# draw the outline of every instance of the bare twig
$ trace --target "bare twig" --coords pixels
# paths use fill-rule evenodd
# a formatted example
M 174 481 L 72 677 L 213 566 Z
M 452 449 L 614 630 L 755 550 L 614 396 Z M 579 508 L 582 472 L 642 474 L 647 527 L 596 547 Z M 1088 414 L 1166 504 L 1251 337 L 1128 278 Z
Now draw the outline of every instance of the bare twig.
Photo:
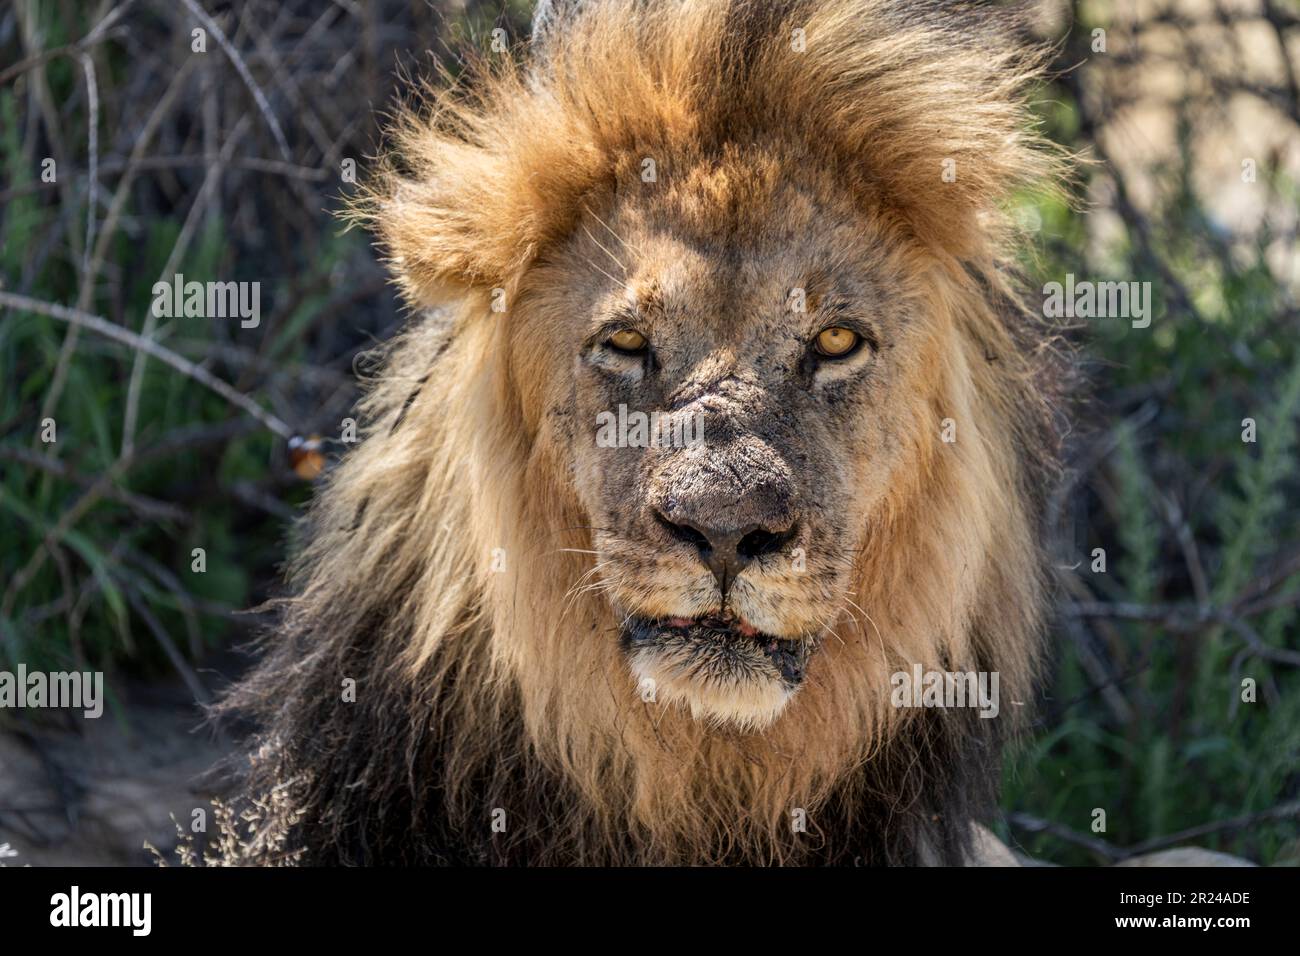
M 293 436 L 294 430 L 282 420 L 265 410 L 249 397 L 237 391 L 199 366 L 155 342 L 97 316 L 74 309 L 7 292 L 0 291 L 0 306 L 41 314 L 63 321 L 76 324 L 146 353 L 206 387 L 259 421 L 267 428 L 285 439 Z
M 207 703 L 211 698 L 209 693 L 196 674 L 186 661 L 167 631 L 129 583 L 122 582 L 129 601 L 151 632 L 178 673 L 198 702 Z
M 1006 815 L 1010 824 L 1031 833 L 1046 833 L 1072 845 L 1083 848 L 1110 863 L 1180 845 L 1190 840 L 1221 832 L 1239 830 L 1260 823 L 1300 818 L 1300 801 L 1293 801 L 1265 810 L 1236 816 L 1225 820 L 1208 822 L 1167 835 L 1147 840 L 1129 847 L 1119 847 L 1091 835 L 1080 833 L 1064 825 L 1024 813 L 1016 812 Z
M 87 216 L 83 264 L 83 283 L 88 283 L 90 272 L 90 257 L 94 242 L 96 217 L 98 201 L 98 142 L 99 102 L 98 87 L 92 58 L 88 53 L 82 52 L 80 57 L 86 84 L 88 107 L 87 139 L 88 159 Z
M 292 162 L 291 153 L 282 129 L 272 110 L 265 95 L 254 79 L 242 57 L 230 42 L 216 21 L 194 0 L 181 0 L 185 6 L 213 35 L 236 69 L 270 128 L 285 162 Z
M 142 517 L 153 520 L 187 523 L 189 518 L 185 511 L 170 503 L 122 489 L 112 488 L 104 496 L 126 505 Z M 57 459 L 36 453 L 24 448 L 11 445 L 0 445 L 0 458 L 14 461 L 44 470 L 61 478 L 75 482 L 83 487 L 88 487 L 92 482 L 88 479 L 75 473 L 71 467 Z
M 1087 850 L 1104 861 L 1112 863 L 1124 858 L 1127 854 L 1124 850 L 1096 837 L 1080 833 L 1062 824 L 1042 819 L 1028 814 L 1016 812 L 1007 815 L 1008 822 L 1021 829 L 1033 833 L 1046 833 L 1063 841 Z
M 188 213 L 167 260 L 160 274 L 160 281 L 165 281 L 174 274 L 187 250 L 213 192 L 221 170 L 247 129 L 247 117 L 243 117 L 224 144 L 216 162 L 210 167 L 198 194 Z M 124 415 L 121 455 L 128 456 L 133 448 L 140 393 L 143 385 L 144 351 L 137 351 L 133 361 Z M 157 323 L 155 314 L 151 309 L 146 315 L 140 338 L 151 341 Z
M 1300 818 L 1300 801 L 1293 801 L 1262 811 L 1239 815 L 1225 820 L 1208 822 L 1164 836 L 1143 841 L 1125 850 L 1125 857 L 1140 855 L 1175 846 L 1190 840 L 1221 832 L 1239 830 L 1261 823 Z

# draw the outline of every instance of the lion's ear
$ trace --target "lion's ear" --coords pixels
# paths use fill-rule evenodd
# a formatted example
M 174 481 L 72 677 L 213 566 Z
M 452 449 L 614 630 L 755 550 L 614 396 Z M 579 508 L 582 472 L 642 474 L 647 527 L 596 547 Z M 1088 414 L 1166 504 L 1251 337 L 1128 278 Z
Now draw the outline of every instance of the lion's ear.
M 483 81 L 490 91 L 491 108 L 481 98 L 444 93 L 435 102 L 432 116 L 402 115 L 393 134 L 396 141 L 390 154 L 403 164 L 400 171 L 390 167 L 378 174 L 360 215 L 374 230 L 408 301 L 415 306 L 433 306 L 480 291 L 511 287 L 534 257 L 573 228 L 585 193 L 598 166 L 572 130 L 528 93 L 524 76 L 498 73 Z
M 501 285 L 508 270 L 498 243 L 493 241 L 492 220 L 502 220 L 501 229 L 506 229 L 510 217 L 470 183 L 458 183 L 456 167 L 448 165 L 429 180 L 390 179 L 386 196 L 374 204 L 373 215 L 378 238 L 405 299 L 416 307 L 437 306 L 466 296 L 477 288 L 491 289 Z

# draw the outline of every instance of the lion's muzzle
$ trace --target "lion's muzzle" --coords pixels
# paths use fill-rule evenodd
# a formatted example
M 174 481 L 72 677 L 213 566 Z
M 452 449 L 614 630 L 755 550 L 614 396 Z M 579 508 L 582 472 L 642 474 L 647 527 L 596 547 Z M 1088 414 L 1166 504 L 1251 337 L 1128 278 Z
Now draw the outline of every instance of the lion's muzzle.
M 683 544 L 710 569 L 724 598 L 736 576 L 757 559 L 782 552 L 797 534 L 800 501 L 789 469 L 773 447 L 753 436 L 743 436 L 719 446 L 704 445 L 683 449 L 670 456 L 658 469 L 651 484 L 651 505 L 655 521 L 672 539 Z

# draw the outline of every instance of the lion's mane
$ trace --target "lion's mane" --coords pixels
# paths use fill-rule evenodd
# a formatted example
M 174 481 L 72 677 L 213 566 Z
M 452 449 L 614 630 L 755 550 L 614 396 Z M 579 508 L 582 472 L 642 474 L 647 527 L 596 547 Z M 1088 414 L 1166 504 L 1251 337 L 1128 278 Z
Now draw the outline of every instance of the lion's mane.
M 314 863 L 494 863 L 961 862 L 972 824 L 994 808 L 1003 740 L 1032 691 L 1045 603 L 1039 521 L 1055 460 L 1056 348 L 1014 298 L 1004 262 L 1013 230 L 1003 208 L 1012 191 L 1051 175 L 1056 161 L 1035 135 L 1023 98 L 1036 66 L 1011 40 L 1011 21 L 958 4 L 880 0 L 665 0 L 592 3 L 546 40 L 544 57 L 487 57 L 398 116 L 389 160 L 359 209 L 375 228 L 416 318 L 387 349 L 362 404 L 365 438 L 328 476 L 312 507 L 263 658 L 219 708 L 254 720 L 256 731 L 240 769 L 246 799 L 276 810 L 247 854 L 255 861 L 289 843 Z M 935 425 L 948 415 L 963 423 L 959 442 L 946 448 L 918 436 L 908 480 L 892 491 L 856 571 L 862 616 L 841 622 L 788 711 L 761 735 L 711 728 L 639 699 L 600 594 L 569 590 L 592 566 L 584 517 L 566 485 L 565 464 L 537 436 L 539 383 L 515 376 L 501 359 L 500 324 L 527 320 L 489 311 L 494 288 L 526 313 L 529 266 L 570 232 L 587 208 L 605 208 L 636 179 L 642 156 L 658 157 L 660 178 L 702 165 L 734 143 L 761 142 L 787 162 L 818 163 L 871 217 L 904 237 L 917 265 L 933 275 L 931 306 L 953 346 L 927 376 Z M 900 710 L 889 705 L 889 675 L 919 661 L 928 669 L 999 671 L 1004 716 L 983 721 L 969 708 Z M 722 196 L 712 214 L 745 223 L 744 196 Z M 940 181 L 943 160 L 953 160 L 955 181 Z

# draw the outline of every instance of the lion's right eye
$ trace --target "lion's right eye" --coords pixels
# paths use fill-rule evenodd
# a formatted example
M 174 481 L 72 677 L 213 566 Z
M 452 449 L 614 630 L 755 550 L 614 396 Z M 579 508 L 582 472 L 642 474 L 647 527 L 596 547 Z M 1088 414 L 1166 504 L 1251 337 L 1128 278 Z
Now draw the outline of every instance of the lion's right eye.
M 607 340 L 607 344 L 617 352 L 632 355 L 639 354 L 645 351 L 648 346 L 648 341 L 644 335 L 632 329 L 624 329 L 613 333 Z
M 819 355 L 829 358 L 840 358 L 845 357 L 856 350 L 861 337 L 855 332 L 845 327 L 828 327 L 820 332 L 814 341 L 814 347 Z

